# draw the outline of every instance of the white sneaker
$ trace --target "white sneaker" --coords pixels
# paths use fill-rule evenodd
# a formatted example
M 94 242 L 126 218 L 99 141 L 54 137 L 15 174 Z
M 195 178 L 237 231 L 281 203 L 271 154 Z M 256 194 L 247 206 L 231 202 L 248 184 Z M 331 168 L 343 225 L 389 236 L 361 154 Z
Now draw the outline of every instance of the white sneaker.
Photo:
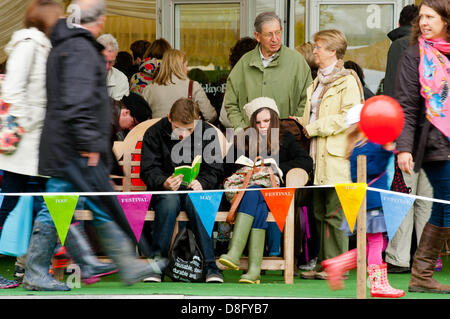
M 153 275 L 144 279 L 143 278 L 143 282 L 161 282 L 161 275 Z

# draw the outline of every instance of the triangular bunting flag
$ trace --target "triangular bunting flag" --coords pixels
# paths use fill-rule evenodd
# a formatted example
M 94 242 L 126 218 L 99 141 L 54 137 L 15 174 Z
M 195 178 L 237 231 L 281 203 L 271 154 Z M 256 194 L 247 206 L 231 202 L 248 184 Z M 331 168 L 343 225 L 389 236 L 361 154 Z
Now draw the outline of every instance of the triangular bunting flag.
M 139 242 L 147 213 L 152 196 L 152 194 L 145 194 L 141 195 L 117 195 L 118 200 L 122 208 L 132 230 L 138 242 Z
M 343 183 L 341 184 L 335 184 L 335 188 L 338 196 L 350 229 L 353 232 L 359 210 L 362 202 L 366 193 L 367 187 L 367 183 Z
M 214 228 L 214 223 L 221 201 L 224 192 L 209 192 L 207 193 L 188 193 L 189 197 L 198 213 L 201 220 L 206 230 L 210 237 L 212 236 L 213 226 Z
M 65 239 L 72 220 L 73 216 L 78 200 L 79 195 L 57 195 L 55 196 L 43 196 L 46 204 L 54 223 L 62 245 L 64 245 Z
M 381 200 L 383 209 L 383 212 L 389 240 L 392 240 L 398 228 L 402 222 L 405 216 L 413 204 L 415 199 L 413 198 L 393 193 L 380 193 Z
M 275 220 L 281 232 L 283 231 L 286 220 L 289 210 L 292 198 L 295 192 L 295 188 L 284 188 L 282 189 L 262 189 L 260 190 L 265 200 L 267 205 Z

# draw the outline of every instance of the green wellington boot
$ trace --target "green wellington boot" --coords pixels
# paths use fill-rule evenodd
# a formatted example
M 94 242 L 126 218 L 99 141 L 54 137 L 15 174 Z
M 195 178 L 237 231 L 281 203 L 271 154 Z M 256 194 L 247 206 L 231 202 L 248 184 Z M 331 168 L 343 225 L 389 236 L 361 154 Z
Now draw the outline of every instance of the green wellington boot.
M 239 270 L 240 258 L 246 245 L 249 234 L 253 223 L 254 217 L 244 213 L 237 213 L 237 214 L 233 230 L 233 234 L 230 242 L 229 249 L 228 253 L 220 256 L 219 262 L 223 265 L 234 270 Z
M 257 229 L 255 228 L 251 230 L 250 236 L 249 247 L 248 269 L 247 273 L 242 275 L 239 281 L 241 283 L 246 283 L 259 284 L 260 280 L 261 264 L 264 252 L 265 238 L 266 229 Z

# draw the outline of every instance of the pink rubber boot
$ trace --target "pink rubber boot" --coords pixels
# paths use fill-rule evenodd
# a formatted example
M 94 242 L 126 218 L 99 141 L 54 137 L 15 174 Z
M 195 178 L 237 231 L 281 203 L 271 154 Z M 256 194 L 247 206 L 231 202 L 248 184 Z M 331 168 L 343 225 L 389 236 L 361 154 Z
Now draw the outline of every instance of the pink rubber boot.
M 386 263 L 379 265 L 374 264 L 368 266 L 368 272 L 370 283 L 370 294 L 372 297 L 393 298 L 398 298 L 404 296 L 405 292 L 402 290 L 391 287 L 388 281 L 387 272 L 387 267 Z
M 342 289 L 344 288 L 343 279 L 343 274 L 348 271 L 357 267 L 357 250 L 353 249 L 340 255 L 323 261 L 321 263 L 323 269 L 327 274 L 326 278 L 330 289 L 335 290 Z

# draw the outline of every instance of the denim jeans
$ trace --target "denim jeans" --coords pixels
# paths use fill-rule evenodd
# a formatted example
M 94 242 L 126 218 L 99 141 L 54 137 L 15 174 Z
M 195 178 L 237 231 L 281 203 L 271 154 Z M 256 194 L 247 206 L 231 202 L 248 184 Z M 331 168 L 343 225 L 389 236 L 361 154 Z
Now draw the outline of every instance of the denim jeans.
M 109 214 L 100 209 L 97 205 L 94 204 L 90 198 L 86 197 L 87 198 L 80 198 L 78 202 L 84 202 L 84 206 L 91 210 L 93 213 L 93 225 L 96 226 L 100 225 L 103 223 L 108 222 L 112 220 Z M 75 192 L 80 191 L 69 182 L 63 179 L 57 178 L 50 178 L 46 185 L 46 192 L 58 193 L 59 192 Z M 48 224 L 53 225 L 53 220 L 45 202 L 42 202 L 41 208 L 37 215 L 35 220 L 39 221 L 39 222 Z
M 450 160 L 438 161 L 423 163 L 423 167 L 433 188 L 434 198 L 450 201 Z M 431 216 L 428 222 L 439 227 L 450 227 L 450 205 L 446 204 L 433 202 Z
M 206 231 L 196 210 L 187 194 L 157 194 L 152 197 L 152 202 L 155 212 L 155 218 L 153 228 L 153 235 L 152 250 L 155 255 L 159 255 L 167 258 L 177 216 L 181 210 L 185 210 L 189 220 L 190 229 L 193 231 L 197 241 L 204 256 L 207 269 L 218 269 L 215 262 L 214 245 L 213 240 Z
M 254 217 L 252 228 L 263 229 L 268 229 L 267 217 L 269 212 L 267 205 L 261 191 L 254 191 L 246 191 L 243 196 L 239 205 L 237 212 L 244 213 Z M 253 185 L 247 188 L 261 188 L 261 186 Z

